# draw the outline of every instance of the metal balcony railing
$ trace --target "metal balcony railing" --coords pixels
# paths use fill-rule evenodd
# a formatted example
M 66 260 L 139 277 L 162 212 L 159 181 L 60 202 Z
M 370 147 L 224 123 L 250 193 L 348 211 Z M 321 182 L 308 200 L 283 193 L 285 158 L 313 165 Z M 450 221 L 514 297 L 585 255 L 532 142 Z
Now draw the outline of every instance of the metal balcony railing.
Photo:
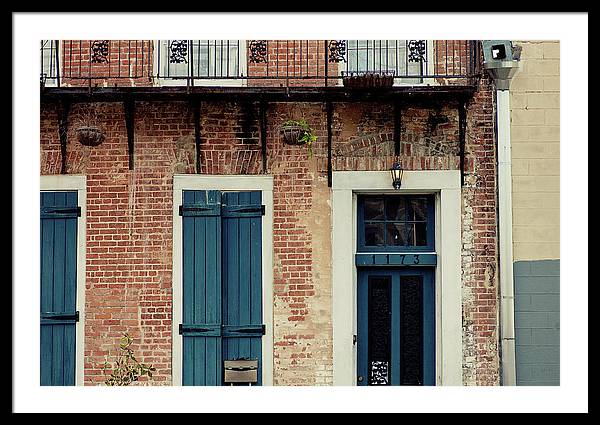
M 471 85 L 479 72 L 479 42 L 466 40 L 429 41 L 425 40 L 188 40 L 78 40 L 54 41 L 44 40 L 41 49 L 41 81 L 46 85 L 80 86 L 84 85 L 97 86 L 129 85 L 140 86 L 172 85 L 253 86 L 273 87 L 284 86 L 336 86 L 347 85 L 357 77 L 374 77 L 378 81 L 392 81 L 396 85 Z

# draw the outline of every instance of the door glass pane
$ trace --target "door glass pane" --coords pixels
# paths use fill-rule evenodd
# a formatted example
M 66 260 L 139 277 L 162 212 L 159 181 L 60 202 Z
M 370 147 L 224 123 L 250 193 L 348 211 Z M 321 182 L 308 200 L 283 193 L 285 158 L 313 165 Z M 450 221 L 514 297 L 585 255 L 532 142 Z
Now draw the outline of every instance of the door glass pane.
M 400 381 L 401 385 L 423 385 L 423 277 L 418 276 L 402 276 L 400 287 Z
M 368 346 L 369 348 L 368 373 L 368 385 L 391 385 L 391 372 L 390 368 L 391 352 L 391 276 L 370 276 L 368 281 L 369 289 L 368 314 Z
M 365 226 L 365 246 L 384 246 L 384 223 L 366 223 Z

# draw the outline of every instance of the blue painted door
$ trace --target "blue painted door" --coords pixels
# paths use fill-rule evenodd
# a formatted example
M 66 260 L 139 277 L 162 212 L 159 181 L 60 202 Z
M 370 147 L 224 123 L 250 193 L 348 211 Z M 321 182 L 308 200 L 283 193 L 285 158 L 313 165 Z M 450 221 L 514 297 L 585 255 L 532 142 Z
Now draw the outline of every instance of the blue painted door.
M 357 335 L 358 385 L 435 385 L 435 306 L 434 273 L 432 268 L 423 268 L 407 267 L 402 268 L 382 267 L 359 268 L 358 281 L 358 301 L 357 308 L 358 326 Z
M 236 192 L 202 191 L 184 191 L 180 212 L 183 222 L 183 322 L 180 326 L 180 333 L 183 338 L 183 385 L 223 385 L 223 364 L 224 360 L 257 359 L 259 365 L 257 385 L 261 385 L 262 365 L 261 339 L 264 332 L 262 321 L 262 216 L 264 212 L 259 191 Z
M 41 260 L 41 287 L 40 310 L 41 327 L 40 342 L 40 384 L 44 386 L 55 385 L 60 386 L 75 385 L 75 364 L 76 324 L 79 316 L 76 307 L 77 273 L 77 221 L 80 214 L 80 209 L 77 204 L 77 191 L 65 192 L 41 192 L 40 234 Z

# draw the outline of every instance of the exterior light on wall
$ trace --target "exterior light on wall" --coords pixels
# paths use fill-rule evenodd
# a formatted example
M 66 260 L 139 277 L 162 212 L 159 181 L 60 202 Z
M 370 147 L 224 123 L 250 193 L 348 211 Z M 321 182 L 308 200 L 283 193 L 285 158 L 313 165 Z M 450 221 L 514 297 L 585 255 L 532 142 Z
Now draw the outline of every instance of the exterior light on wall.
M 401 186 L 401 183 L 403 174 L 403 170 L 401 167 L 399 162 L 394 162 L 393 166 L 390 169 L 392 180 L 392 184 L 395 190 L 399 190 Z

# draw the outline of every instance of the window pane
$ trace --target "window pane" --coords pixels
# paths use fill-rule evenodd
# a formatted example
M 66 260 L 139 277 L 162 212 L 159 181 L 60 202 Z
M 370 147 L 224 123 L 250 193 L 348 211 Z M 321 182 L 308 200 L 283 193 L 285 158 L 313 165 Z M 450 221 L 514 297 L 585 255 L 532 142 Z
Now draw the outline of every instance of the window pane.
M 408 61 L 408 40 L 348 40 L 347 46 L 348 72 L 392 72 L 397 76 L 418 76 L 423 75 L 424 65 L 419 62 L 412 62 Z M 417 84 L 422 81 L 419 79 L 406 79 L 401 81 L 411 84 Z
M 375 198 L 365 199 L 364 206 L 365 220 L 384 220 L 384 200 Z
M 401 221 L 406 221 L 406 200 L 404 196 L 396 196 L 386 198 L 386 217 L 388 220 Z
M 384 246 L 384 227 L 383 223 L 365 223 L 365 246 Z
M 427 221 L 427 198 L 413 198 L 411 201 L 411 215 L 409 219 L 411 221 Z
M 426 223 L 415 223 L 414 226 L 415 231 L 414 233 L 414 237 L 415 245 L 418 246 L 426 246 L 427 242 Z
M 406 229 L 406 225 L 403 223 L 387 223 L 387 245 L 392 246 L 403 246 L 407 244 Z
M 405 245 L 409 246 L 413 246 L 415 245 L 414 240 L 415 242 L 415 224 L 413 223 L 407 223 L 406 226 L 407 231 L 406 232 L 406 241 Z

